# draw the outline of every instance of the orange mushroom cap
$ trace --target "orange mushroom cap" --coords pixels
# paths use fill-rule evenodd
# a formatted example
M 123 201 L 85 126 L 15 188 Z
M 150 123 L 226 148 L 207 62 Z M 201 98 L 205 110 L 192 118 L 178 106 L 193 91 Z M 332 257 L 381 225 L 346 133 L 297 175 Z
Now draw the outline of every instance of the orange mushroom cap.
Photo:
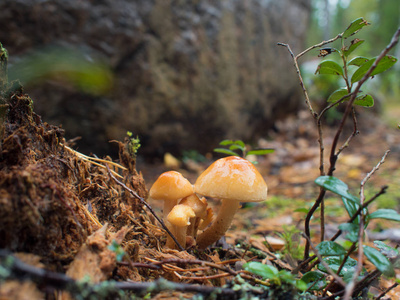
M 267 196 L 267 185 L 263 178 L 254 165 L 245 159 L 235 156 L 230 156 L 216 161 L 207 168 L 198 178 L 194 186 L 194 191 L 199 194 L 210 197 L 222 199 L 234 199 L 243 202 L 257 202 L 266 200 Z
M 195 213 L 191 207 L 187 205 L 181 204 L 177 204 L 171 211 L 167 216 L 167 220 L 172 224 L 179 227 L 184 227 L 190 225 L 190 218 L 191 218 L 195 217 Z
M 152 186 L 149 192 L 150 197 L 155 200 L 163 200 L 167 201 L 180 199 L 193 194 L 193 187 L 189 181 L 180 173 L 175 171 L 169 171 L 161 174 Z
M 242 158 L 235 156 L 230 156 L 216 161 L 207 168 L 199 177 L 196 181 L 194 188 L 195 192 L 202 195 L 221 199 L 222 203 L 219 209 L 218 214 L 210 227 L 197 237 L 198 248 L 203 249 L 220 239 L 229 228 L 235 213 L 240 208 L 240 202 L 259 202 L 267 199 L 267 186 L 263 178 L 253 164 Z

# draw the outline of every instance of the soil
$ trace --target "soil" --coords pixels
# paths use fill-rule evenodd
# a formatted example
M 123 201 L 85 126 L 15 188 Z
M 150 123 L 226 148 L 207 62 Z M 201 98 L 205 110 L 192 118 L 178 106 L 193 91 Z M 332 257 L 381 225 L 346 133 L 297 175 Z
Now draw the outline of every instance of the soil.
M 243 261 L 258 260 L 291 271 L 296 264 L 296 258 L 287 256 L 280 259 L 264 240 L 266 236 L 277 236 L 276 232 L 284 233 L 285 226 L 297 226 L 301 231 L 304 213 L 294 211 L 298 208 L 307 208 L 315 199 L 318 189 L 312 182 L 319 174 L 319 150 L 315 128 L 306 110 L 277 124 L 275 132 L 269 133 L 269 139 L 259 141 L 258 146 L 277 149 L 274 154 L 259 159 L 258 169 L 267 179 L 271 198 L 280 197 L 281 206 L 264 204 L 244 207 L 223 242 L 204 251 L 199 251 L 193 246 L 184 251 L 165 248 L 166 232 L 140 199 L 147 199 L 148 188 L 158 175 L 172 167 L 168 165 L 141 165 L 138 173 L 135 154 L 131 150 L 131 141 L 115 142 L 119 149 L 119 161 L 113 164 L 109 156 L 103 159 L 89 158 L 72 149 L 64 137 L 64 129 L 46 123 L 33 111 L 32 100 L 17 83 L 1 95 L 3 116 L 0 151 L 0 248 L 8 250 L 32 265 L 65 274 L 79 280 L 89 273 L 92 283 L 98 283 L 106 280 L 146 282 L 161 278 L 174 282 L 220 287 L 232 280 L 232 274 L 239 270 Z M 353 187 L 378 163 L 386 149 L 393 150 L 384 165 L 386 172 L 397 174 L 397 162 L 399 158 L 399 134 L 382 122 L 376 115 L 369 115 L 360 119 L 358 127 L 367 129 L 352 141 L 352 152 L 344 149 L 336 175 Z M 8 299 L 31 295 L 30 299 L 55 298 L 70 299 L 69 293 L 60 294 L 35 285 L 24 284 L 9 280 L 0 288 L 0 294 Z M 211 159 L 204 162 L 187 161 L 183 164 L 175 166 L 193 183 L 199 173 L 210 163 Z M 398 176 L 375 176 L 371 182 L 372 188 L 379 189 L 380 185 L 398 185 Z M 190 297 L 194 294 L 183 292 L 162 292 L 154 294 L 153 298 Z M 117 251 L 109 249 L 115 240 L 127 254 L 122 262 L 117 259 Z M 329 223 L 336 224 L 347 221 L 345 216 L 327 216 Z M 377 293 L 391 282 L 384 281 L 374 287 Z M 229 272 L 218 270 L 217 265 L 229 268 Z M 286 290 L 282 291 L 290 300 L 294 296 Z M 327 136 L 331 136 L 332 128 L 325 128 Z M 248 282 L 256 282 L 254 278 L 247 274 Z M 318 233 L 318 223 L 314 222 L 313 229 Z M 352 128 L 348 127 L 345 134 L 351 134 Z M 216 209 L 217 204 L 211 201 L 210 205 Z M 331 141 L 326 138 L 326 150 Z M 136 193 L 137 197 L 132 196 L 128 189 Z M 292 204 L 282 204 L 282 200 Z

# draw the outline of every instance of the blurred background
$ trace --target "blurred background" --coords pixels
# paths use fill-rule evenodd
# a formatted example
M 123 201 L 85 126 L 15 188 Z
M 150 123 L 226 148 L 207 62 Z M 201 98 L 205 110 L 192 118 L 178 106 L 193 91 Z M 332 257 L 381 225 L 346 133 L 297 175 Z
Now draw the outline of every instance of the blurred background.
M 64 127 L 67 139 L 76 139 L 76 149 L 86 154 L 117 156 L 117 147 L 110 140 L 123 140 L 129 130 L 142 141 L 138 156 L 148 161 L 158 161 L 167 151 L 180 158 L 185 153 L 204 154 L 213 150 L 222 139 L 240 139 L 254 145 L 259 138 L 267 139 L 276 122 L 304 108 L 304 101 L 292 60 L 285 48 L 277 46 L 277 42 L 289 43 L 295 54 L 312 45 L 333 37 L 344 30 L 352 20 L 362 16 L 373 25 L 364 28 L 358 37 L 366 40 L 358 54 L 369 57 L 377 55 L 385 47 L 400 24 L 400 0 L 226 0 L 155 0 L 151 1 L 113 0 L 91 1 L 69 0 L 1 0 L 0 5 L 0 41 L 9 52 L 9 76 L 11 80 L 19 79 L 34 102 L 34 109 L 46 122 Z M 301 60 L 312 99 L 321 104 L 332 91 L 342 85 L 336 78 L 313 75 L 320 59 L 316 49 Z M 380 114 L 389 104 L 398 102 L 400 95 L 400 69 L 398 63 L 395 69 L 373 80 L 369 86 L 377 102 L 375 109 Z M 397 110 L 391 109 L 393 122 L 397 122 Z M 400 58 L 400 46 L 390 53 Z

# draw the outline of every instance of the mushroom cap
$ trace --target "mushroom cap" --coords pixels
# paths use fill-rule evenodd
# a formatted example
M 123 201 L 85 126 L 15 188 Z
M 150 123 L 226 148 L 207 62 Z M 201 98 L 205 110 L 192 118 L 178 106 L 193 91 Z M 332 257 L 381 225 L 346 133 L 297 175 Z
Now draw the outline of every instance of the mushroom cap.
M 206 209 L 207 211 L 207 202 L 205 198 L 200 199 L 197 195 L 193 193 L 193 194 L 186 197 L 181 200 L 179 204 L 182 204 L 190 206 L 192 208 L 196 215 L 196 217 L 205 218 L 207 214 Z
M 187 205 L 181 204 L 177 204 L 179 205 L 174 206 L 170 213 L 169 213 L 167 217 L 167 221 L 174 225 L 178 227 L 182 227 L 190 225 L 190 218 L 191 218 L 195 217 L 195 213 L 191 207 Z
M 263 178 L 254 165 L 245 159 L 235 156 L 230 156 L 217 160 L 206 169 L 198 178 L 194 186 L 194 191 L 199 194 L 210 197 L 229 200 L 236 200 L 242 202 L 258 202 L 266 200 L 267 194 L 267 185 Z
M 150 197 L 155 200 L 163 200 L 170 201 L 180 199 L 193 194 L 193 187 L 191 183 L 180 173 L 175 171 L 169 171 L 161 174 L 152 186 L 149 192 Z

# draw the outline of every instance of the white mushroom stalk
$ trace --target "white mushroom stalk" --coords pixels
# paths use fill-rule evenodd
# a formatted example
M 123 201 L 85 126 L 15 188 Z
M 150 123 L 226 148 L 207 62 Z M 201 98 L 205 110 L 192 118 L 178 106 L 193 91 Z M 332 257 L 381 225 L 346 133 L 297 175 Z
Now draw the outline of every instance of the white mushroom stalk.
M 215 220 L 204 232 L 197 237 L 196 242 L 199 248 L 203 249 L 219 240 L 226 232 L 229 228 L 237 211 L 241 206 L 239 201 L 233 201 L 221 199 L 221 203 L 222 202 Z

